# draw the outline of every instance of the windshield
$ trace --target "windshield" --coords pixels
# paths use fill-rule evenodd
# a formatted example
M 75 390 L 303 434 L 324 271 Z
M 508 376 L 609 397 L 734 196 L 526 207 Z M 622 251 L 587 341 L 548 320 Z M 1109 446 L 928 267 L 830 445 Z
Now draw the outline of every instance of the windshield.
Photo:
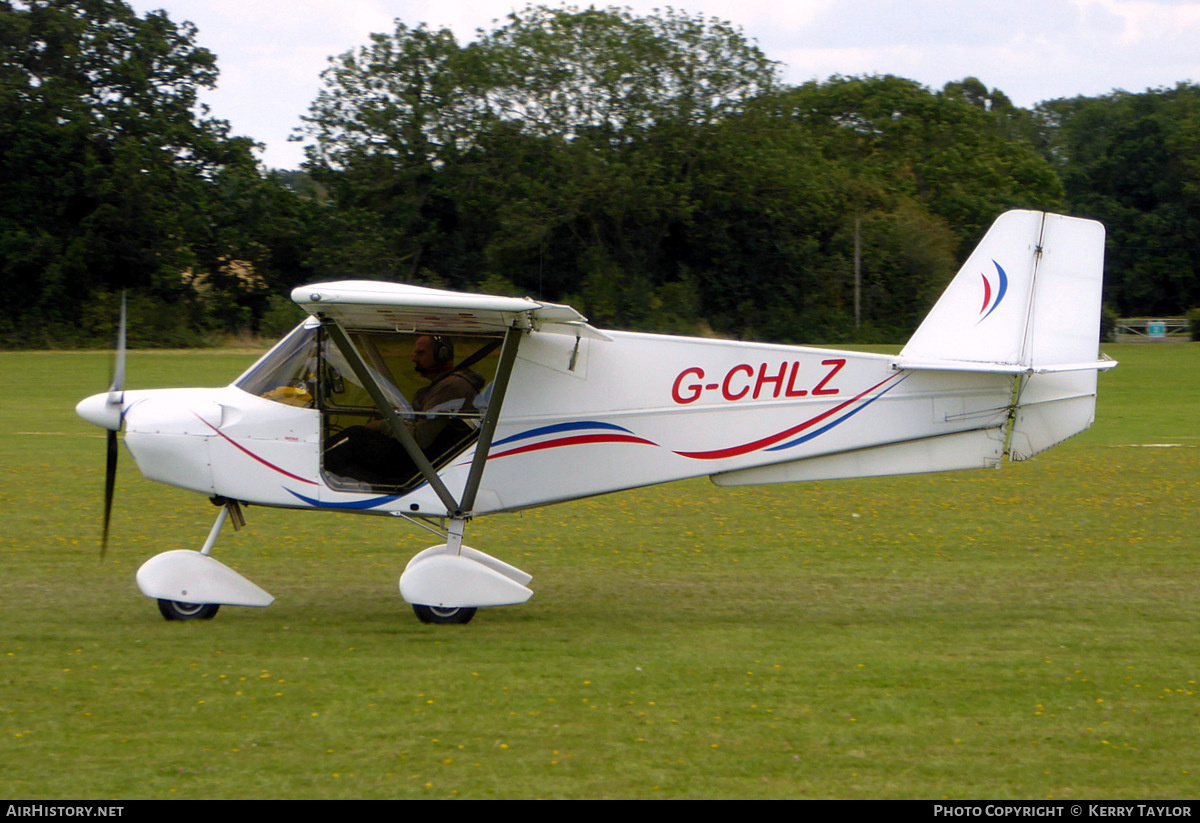
M 317 372 L 317 326 L 309 326 L 307 321 L 295 329 L 237 380 L 234 384 L 248 393 L 288 405 L 306 407 L 315 407 Z

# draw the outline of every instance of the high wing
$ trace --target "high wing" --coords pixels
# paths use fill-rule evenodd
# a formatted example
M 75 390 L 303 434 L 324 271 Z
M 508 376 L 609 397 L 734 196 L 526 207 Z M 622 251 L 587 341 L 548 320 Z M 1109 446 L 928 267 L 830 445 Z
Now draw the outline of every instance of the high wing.
M 606 339 L 604 335 L 586 324 L 586 318 L 569 306 L 536 301 L 530 299 L 456 292 L 409 285 L 372 281 L 339 281 L 299 287 L 293 290 L 291 299 L 315 317 L 333 320 L 344 328 L 449 334 L 504 333 L 509 327 Z

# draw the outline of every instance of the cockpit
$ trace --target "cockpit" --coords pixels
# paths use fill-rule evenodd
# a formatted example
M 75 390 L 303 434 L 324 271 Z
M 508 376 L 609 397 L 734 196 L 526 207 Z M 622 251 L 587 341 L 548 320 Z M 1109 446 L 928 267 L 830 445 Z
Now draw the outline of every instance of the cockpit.
M 321 416 L 321 472 L 330 488 L 346 491 L 385 491 L 402 494 L 422 483 L 422 474 L 339 348 L 316 320 L 310 320 L 300 325 L 234 383 L 242 390 L 281 404 L 318 410 Z M 502 336 L 470 335 L 347 329 L 348 336 L 374 383 L 434 469 L 439 469 L 464 452 L 476 440 L 499 363 Z

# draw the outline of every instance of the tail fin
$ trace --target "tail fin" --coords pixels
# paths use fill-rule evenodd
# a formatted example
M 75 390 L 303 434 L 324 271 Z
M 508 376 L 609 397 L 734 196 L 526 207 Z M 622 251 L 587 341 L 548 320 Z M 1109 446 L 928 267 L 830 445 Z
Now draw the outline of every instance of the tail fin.
M 902 359 L 963 361 L 1031 367 L 1090 362 L 1097 357 L 1104 247 L 1104 227 L 1093 221 L 1033 211 L 1010 211 L 998 218 L 901 353 Z
M 1094 417 L 1097 370 L 1116 364 L 1097 360 L 1105 232 L 1102 225 L 1093 221 L 1034 211 L 1010 211 L 998 218 L 901 353 L 897 365 L 902 368 L 1012 373 L 1015 377 L 1012 425 L 1006 447 L 1011 460 L 1023 460 L 1089 427 Z

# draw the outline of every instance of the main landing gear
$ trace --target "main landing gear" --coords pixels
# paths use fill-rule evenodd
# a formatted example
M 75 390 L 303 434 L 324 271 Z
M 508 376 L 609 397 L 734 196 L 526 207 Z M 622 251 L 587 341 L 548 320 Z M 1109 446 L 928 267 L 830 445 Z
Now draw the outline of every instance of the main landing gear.
M 412 605 L 419 620 L 425 623 L 446 624 L 465 624 L 473 618 L 478 607 L 522 604 L 533 595 L 527 585 L 533 577 L 525 572 L 462 543 L 465 518 L 452 518 L 449 524 L 446 543 L 433 546 L 421 552 L 410 560 L 399 581 L 400 595 Z
M 431 624 L 465 624 L 471 621 L 479 607 L 521 604 L 531 597 L 531 575 L 461 543 L 465 520 L 456 518 L 450 521 L 446 542 L 426 549 L 411 559 L 399 581 L 400 594 L 412 606 L 419 621 Z M 151 558 L 137 571 L 137 584 L 144 595 L 156 599 L 162 616 L 169 621 L 213 619 L 221 605 L 265 607 L 272 603 L 275 597 L 209 555 L 226 520 L 232 519 L 236 529 L 245 524 L 237 501 L 214 499 L 222 507 L 201 551 L 171 550 Z

